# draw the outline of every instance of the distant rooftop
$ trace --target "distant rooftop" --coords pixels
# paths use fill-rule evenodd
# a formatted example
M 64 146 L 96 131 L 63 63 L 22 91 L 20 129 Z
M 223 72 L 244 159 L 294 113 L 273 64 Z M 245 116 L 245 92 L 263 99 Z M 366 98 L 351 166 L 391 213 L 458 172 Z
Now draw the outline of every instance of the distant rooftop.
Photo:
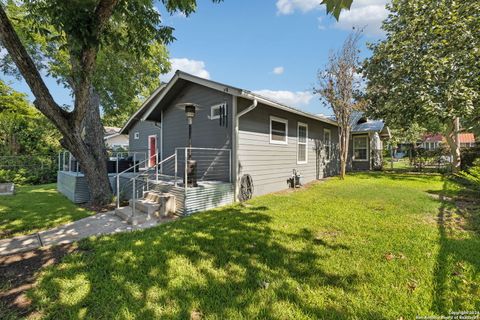
M 116 127 L 104 126 L 104 131 L 106 136 L 107 136 L 119 133 L 121 129 L 121 128 Z

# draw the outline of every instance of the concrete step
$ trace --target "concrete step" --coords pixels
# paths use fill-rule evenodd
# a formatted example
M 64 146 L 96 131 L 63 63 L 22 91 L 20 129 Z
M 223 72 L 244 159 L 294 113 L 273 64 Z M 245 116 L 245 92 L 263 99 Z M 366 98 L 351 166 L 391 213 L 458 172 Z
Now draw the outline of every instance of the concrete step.
M 154 215 L 158 217 L 165 217 L 176 212 L 176 201 L 175 196 L 169 193 L 164 193 L 152 191 L 144 193 L 144 198 L 135 201 L 135 207 L 140 211 L 150 216 Z M 134 201 L 130 200 L 128 205 L 132 206 Z
M 135 201 L 135 206 L 136 210 L 140 211 L 150 216 L 160 209 L 161 205 L 160 203 L 154 202 L 144 199 L 139 199 Z M 129 206 L 133 208 L 133 200 L 129 200 Z
M 137 210 L 135 214 L 136 215 L 132 215 L 132 207 L 127 206 L 129 207 L 122 207 L 115 209 L 115 214 L 125 221 L 129 224 L 133 225 L 142 224 L 149 220 L 151 220 L 151 217 L 144 213 Z

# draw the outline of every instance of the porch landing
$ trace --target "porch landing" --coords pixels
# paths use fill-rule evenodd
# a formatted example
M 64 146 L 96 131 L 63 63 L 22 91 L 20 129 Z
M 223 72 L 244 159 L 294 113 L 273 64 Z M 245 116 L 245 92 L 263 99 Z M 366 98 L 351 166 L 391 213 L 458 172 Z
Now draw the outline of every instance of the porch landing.
M 183 215 L 189 215 L 193 213 L 206 210 L 233 203 L 234 201 L 234 189 L 232 183 L 219 181 L 198 181 L 198 186 L 184 188 L 182 180 L 178 179 L 176 185 L 174 177 L 163 175 L 159 175 L 159 180 L 149 178 L 148 181 L 137 181 L 136 187 L 137 191 L 137 195 L 141 195 L 143 191 L 152 190 L 161 193 L 170 193 L 175 196 L 177 209 L 176 214 Z M 57 190 L 64 195 L 74 203 L 86 203 L 89 199 L 89 190 L 84 175 L 80 173 L 65 171 L 58 171 Z M 134 173 L 125 173 L 120 178 L 120 187 L 122 200 L 128 200 L 132 198 L 133 189 L 130 179 L 138 175 Z M 116 194 L 116 174 L 109 174 L 110 183 L 115 194 Z

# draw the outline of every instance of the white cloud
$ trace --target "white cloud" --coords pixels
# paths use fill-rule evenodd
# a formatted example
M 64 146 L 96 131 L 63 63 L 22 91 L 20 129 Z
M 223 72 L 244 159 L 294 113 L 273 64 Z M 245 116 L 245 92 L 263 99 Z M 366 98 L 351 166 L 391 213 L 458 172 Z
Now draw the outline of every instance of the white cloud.
M 335 22 L 331 25 L 335 28 L 345 30 L 351 30 L 353 27 L 358 28 L 364 28 L 364 33 L 372 35 L 379 35 L 383 33 L 381 29 L 381 23 L 388 16 L 388 11 L 385 6 L 390 0 L 354 0 L 351 9 L 342 11 L 338 22 Z M 320 28 L 325 27 L 320 19 L 319 29 Z
M 265 90 L 261 90 L 253 91 L 254 93 L 271 99 L 289 106 L 296 107 L 304 106 L 308 105 L 314 96 L 312 92 L 306 91 L 295 91 L 297 92 L 289 91 L 278 91 L 263 89 Z
M 277 10 L 277 14 L 284 15 L 294 14 L 293 13 L 298 10 L 304 13 L 316 9 L 320 9 L 320 0 L 277 0 L 276 4 Z
M 388 12 L 385 6 L 391 0 L 354 0 L 350 10 L 342 10 L 339 21 L 332 22 L 332 27 L 335 28 L 345 30 L 350 30 L 354 27 L 359 28 L 364 28 L 366 34 L 377 35 L 382 34 L 381 28 L 381 22 L 387 17 Z M 325 6 L 320 4 L 321 0 L 276 0 L 277 14 L 284 15 L 292 14 L 298 11 L 304 13 L 320 9 L 325 10 Z M 327 27 L 324 23 L 324 19 L 319 18 L 319 29 L 323 30 Z
M 161 76 L 162 81 L 169 81 L 173 76 L 176 70 L 180 70 L 206 79 L 210 79 L 210 74 L 206 69 L 204 61 L 195 60 L 184 58 L 173 58 L 170 60 L 171 64 L 171 71 L 166 74 Z
M 275 67 L 273 70 L 273 73 L 276 75 L 280 75 L 284 73 L 284 67 L 282 66 L 277 66 L 279 67 Z

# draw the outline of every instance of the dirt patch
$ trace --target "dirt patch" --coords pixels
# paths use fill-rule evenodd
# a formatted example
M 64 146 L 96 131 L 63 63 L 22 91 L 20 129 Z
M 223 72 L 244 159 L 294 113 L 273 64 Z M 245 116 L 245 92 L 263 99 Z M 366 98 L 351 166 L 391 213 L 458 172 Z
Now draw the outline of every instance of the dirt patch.
M 38 273 L 41 269 L 53 264 L 58 263 L 64 256 L 77 250 L 77 246 L 72 244 L 36 249 L 26 252 L 4 256 L 0 256 L 0 313 L 14 314 L 20 317 L 25 317 L 32 314 L 31 302 L 26 295 L 26 291 L 33 287 Z M 1 310 L 2 308 L 6 308 L 8 310 Z

